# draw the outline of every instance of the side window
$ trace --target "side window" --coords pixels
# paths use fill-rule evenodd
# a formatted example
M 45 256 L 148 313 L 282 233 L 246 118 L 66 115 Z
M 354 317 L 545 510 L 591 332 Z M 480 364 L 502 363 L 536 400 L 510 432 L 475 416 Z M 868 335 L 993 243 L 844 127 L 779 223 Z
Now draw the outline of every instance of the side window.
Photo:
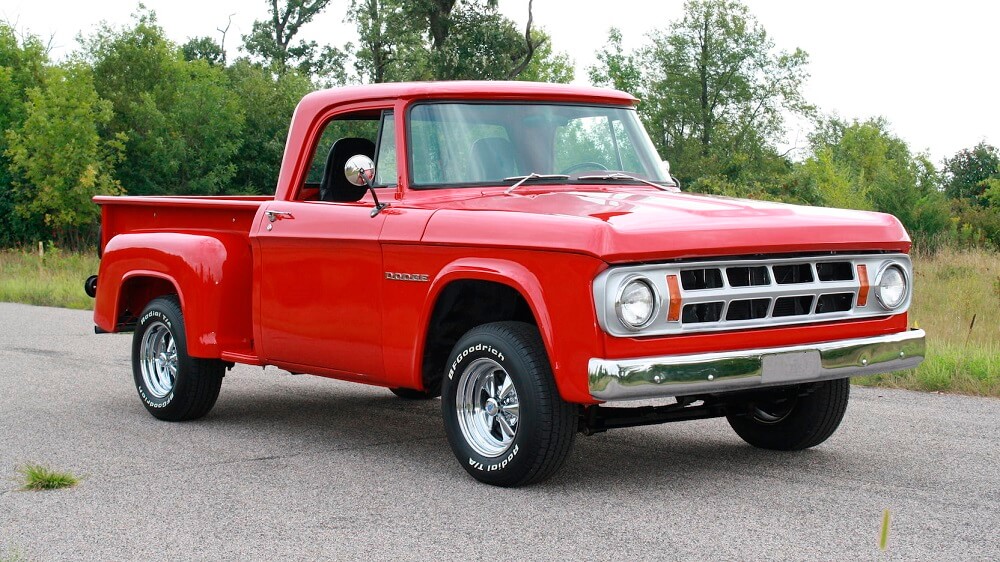
M 376 168 L 376 175 L 374 181 L 375 187 L 393 187 L 397 185 L 398 172 L 394 115 L 393 112 L 384 112 L 382 118 L 378 140 L 377 151 L 375 160 Z
M 621 156 L 622 171 L 637 173 L 643 176 L 646 172 L 638 157 L 639 151 L 635 148 L 634 144 L 624 124 L 621 120 L 613 120 L 612 125 L 619 155 Z
M 365 154 L 372 158 L 377 167 L 377 175 L 374 181 L 376 187 L 391 187 L 397 184 L 396 144 L 393 112 L 377 109 L 338 116 L 326 123 L 316 143 L 304 184 L 301 188 L 296 199 L 310 201 L 320 200 L 338 202 L 356 201 L 363 197 L 366 189 L 353 187 L 344 176 L 344 165 L 351 156 Z
M 306 180 L 306 187 L 318 187 L 322 181 L 330 151 L 336 141 L 346 138 L 360 138 L 369 140 L 373 145 L 377 139 L 379 120 L 379 114 L 374 115 L 339 117 L 327 123 L 315 150 Z

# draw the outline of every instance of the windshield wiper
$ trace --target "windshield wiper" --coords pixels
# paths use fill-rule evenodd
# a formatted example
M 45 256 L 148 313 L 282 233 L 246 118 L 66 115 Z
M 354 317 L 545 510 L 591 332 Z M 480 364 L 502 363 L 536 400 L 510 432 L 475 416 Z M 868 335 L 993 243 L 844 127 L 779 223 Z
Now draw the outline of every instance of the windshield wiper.
M 615 172 L 607 174 L 580 176 L 576 179 L 583 180 L 629 180 L 643 183 L 664 191 L 672 191 L 669 187 L 677 188 L 676 184 L 672 183 L 668 186 L 620 172 Z
M 545 180 L 560 179 L 562 180 L 569 179 L 570 176 L 563 174 L 539 174 L 533 172 L 524 176 L 513 176 L 504 178 L 504 181 L 511 181 L 518 180 L 513 185 L 504 192 L 506 194 L 510 194 L 517 188 L 529 180 L 533 180 L 540 179 Z

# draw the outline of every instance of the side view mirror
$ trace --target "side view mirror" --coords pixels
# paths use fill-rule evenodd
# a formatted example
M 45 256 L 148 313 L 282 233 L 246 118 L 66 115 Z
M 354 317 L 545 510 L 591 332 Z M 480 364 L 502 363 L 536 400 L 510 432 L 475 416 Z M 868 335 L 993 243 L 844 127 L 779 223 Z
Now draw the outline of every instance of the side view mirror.
M 371 158 L 362 154 L 352 156 L 348 159 L 345 165 L 345 175 L 347 180 L 353 185 L 360 187 L 370 187 L 375 175 L 375 165 Z
M 682 187 L 679 180 L 671 174 L 669 161 L 665 160 L 661 160 L 661 168 L 665 175 L 671 180 L 675 187 L 679 189 Z
M 375 204 L 370 216 L 374 219 L 388 204 L 379 202 L 373 183 L 375 172 L 375 166 L 373 160 L 369 157 L 362 154 L 352 156 L 348 159 L 345 165 L 345 175 L 347 180 L 353 185 L 360 187 L 366 187 L 371 194 Z

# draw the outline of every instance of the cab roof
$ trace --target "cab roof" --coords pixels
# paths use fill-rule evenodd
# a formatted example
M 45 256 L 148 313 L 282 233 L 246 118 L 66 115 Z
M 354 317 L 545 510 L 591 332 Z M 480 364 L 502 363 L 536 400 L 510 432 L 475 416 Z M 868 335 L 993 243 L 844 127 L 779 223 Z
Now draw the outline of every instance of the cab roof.
M 312 109 L 318 111 L 322 108 L 343 103 L 382 99 L 400 99 L 404 100 L 427 99 L 470 100 L 523 100 L 594 103 L 633 106 L 638 100 L 629 94 L 612 89 L 572 85 L 517 81 L 444 81 L 440 82 L 406 82 L 348 86 L 316 91 L 305 96 L 300 104 L 300 109 Z

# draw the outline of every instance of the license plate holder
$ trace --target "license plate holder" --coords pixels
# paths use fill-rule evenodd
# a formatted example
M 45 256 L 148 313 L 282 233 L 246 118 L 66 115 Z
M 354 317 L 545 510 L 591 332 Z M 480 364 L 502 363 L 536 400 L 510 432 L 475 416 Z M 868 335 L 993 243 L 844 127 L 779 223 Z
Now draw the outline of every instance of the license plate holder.
M 762 356 L 762 367 L 761 380 L 762 384 L 791 383 L 815 378 L 819 371 L 821 365 L 819 352 L 814 350 L 799 351 L 766 355 Z

